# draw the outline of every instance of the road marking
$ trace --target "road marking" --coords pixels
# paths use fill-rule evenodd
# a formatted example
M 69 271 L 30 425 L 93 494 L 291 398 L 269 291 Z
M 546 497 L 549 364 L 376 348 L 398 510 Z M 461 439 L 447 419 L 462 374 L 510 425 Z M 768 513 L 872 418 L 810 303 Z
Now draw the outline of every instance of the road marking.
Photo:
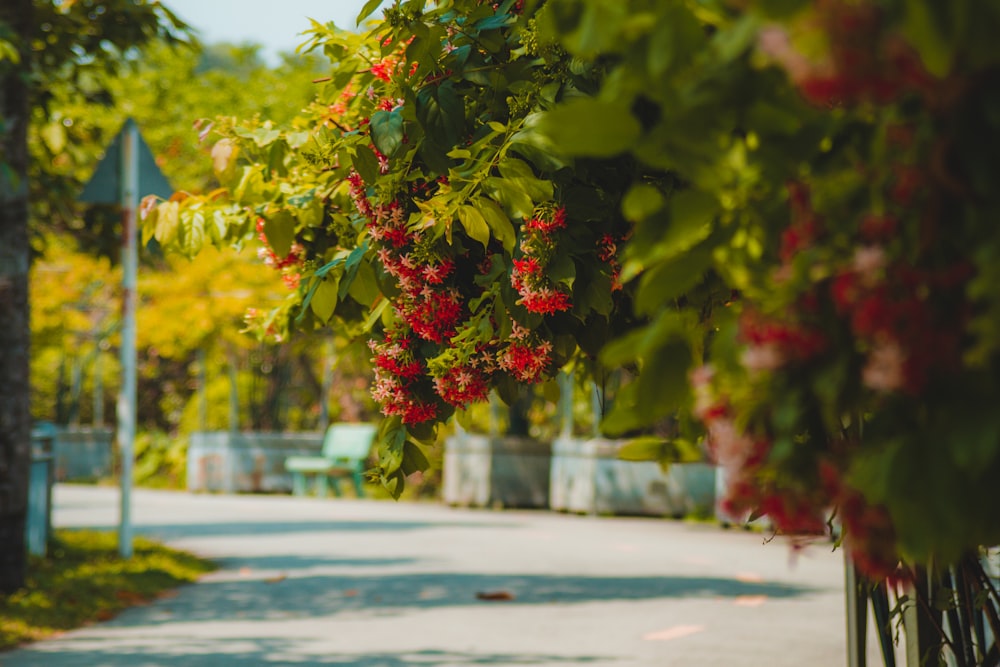
M 678 625 L 662 630 L 648 633 L 642 636 L 642 639 L 648 641 L 668 641 L 681 638 L 705 631 L 705 627 L 700 625 Z
M 763 605 L 767 599 L 767 595 L 746 595 L 742 596 L 739 596 L 734 599 L 734 604 L 737 606 L 752 607 L 757 607 Z

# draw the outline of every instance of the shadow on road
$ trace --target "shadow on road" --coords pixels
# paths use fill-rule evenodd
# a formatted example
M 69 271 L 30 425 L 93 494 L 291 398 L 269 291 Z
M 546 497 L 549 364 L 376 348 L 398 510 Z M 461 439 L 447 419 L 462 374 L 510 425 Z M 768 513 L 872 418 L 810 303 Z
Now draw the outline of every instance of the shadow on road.
M 125 614 L 110 623 L 117 626 L 139 626 L 178 622 L 210 622 L 223 620 L 252 621 L 329 617 L 344 614 L 371 613 L 382 617 L 436 608 L 488 605 L 568 605 L 599 601 L 628 601 L 683 598 L 734 599 L 745 596 L 792 597 L 811 593 L 810 589 L 786 584 L 741 582 L 734 579 L 706 577 L 627 577 L 457 573 L 415 573 L 370 575 L 332 574 L 299 576 L 293 571 L 285 577 L 254 578 L 252 570 L 242 579 L 207 580 L 186 589 L 184 594 L 160 603 L 156 617 L 145 614 Z M 483 593 L 499 594 L 503 601 L 485 601 L 476 598 Z
M 383 521 L 366 519 L 362 520 L 283 521 L 279 520 L 250 522 L 239 521 L 211 523 L 151 524 L 136 523 L 133 528 L 137 534 L 161 540 L 212 536 L 221 537 L 275 535 L 287 535 L 297 533 L 354 533 L 359 532 L 374 533 L 378 532 L 395 533 L 434 529 L 457 529 L 480 528 L 494 531 L 519 527 L 514 523 L 499 524 L 483 522 Z M 108 530 L 112 526 L 104 525 L 74 526 L 68 530 Z
M 355 667 L 436 667 L 456 665 L 528 666 L 544 664 L 587 665 L 598 661 L 609 662 L 621 660 L 613 656 L 568 656 L 540 654 L 487 654 L 433 650 L 408 651 L 399 653 L 331 654 L 304 654 L 294 641 L 283 638 L 262 638 L 233 640 L 238 648 L 231 652 L 201 651 L 199 645 L 179 637 L 173 651 L 151 650 L 138 646 L 107 648 L 106 644 L 96 640 L 89 647 L 80 642 L 69 652 L 47 651 L 39 657 L 49 659 L 63 667 L 133 667 L 140 665 L 163 667 L 222 667 L 232 665 L 296 665 L 302 667 L 326 665 L 341 665 Z M 218 644 L 214 642 L 203 648 L 217 648 Z

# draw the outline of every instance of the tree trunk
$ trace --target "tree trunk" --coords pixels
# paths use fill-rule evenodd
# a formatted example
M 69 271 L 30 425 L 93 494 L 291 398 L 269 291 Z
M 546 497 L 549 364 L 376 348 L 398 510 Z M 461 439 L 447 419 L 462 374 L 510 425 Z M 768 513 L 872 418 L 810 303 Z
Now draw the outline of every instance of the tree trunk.
M 21 63 L 15 66 L 8 60 L 0 65 L 0 210 L 0 546 L 0 593 L 11 592 L 24 585 L 26 569 L 25 525 L 30 461 L 29 351 L 30 336 L 28 294 L 29 245 L 28 234 L 28 163 L 27 126 L 30 116 L 27 82 L 30 69 L 30 52 L 27 45 L 34 23 L 32 0 L 4 0 L 0 5 L 0 22 L 10 27 L 18 43 Z

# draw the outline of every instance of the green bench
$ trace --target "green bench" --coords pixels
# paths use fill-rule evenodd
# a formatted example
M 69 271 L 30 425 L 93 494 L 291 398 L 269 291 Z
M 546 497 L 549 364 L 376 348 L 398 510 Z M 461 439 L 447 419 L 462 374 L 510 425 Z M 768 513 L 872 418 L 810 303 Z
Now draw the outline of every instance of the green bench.
M 364 497 L 363 483 L 366 464 L 377 429 L 376 425 L 364 423 L 336 423 L 330 425 L 326 433 L 320 456 L 292 456 L 285 459 L 285 468 L 293 475 L 293 495 L 307 495 L 307 479 L 314 475 L 316 494 L 322 497 L 328 496 L 328 486 L 332 486 L 336 496 L 341 496 L 337 478 L 348 477 L 352 479 L 357 497 Z

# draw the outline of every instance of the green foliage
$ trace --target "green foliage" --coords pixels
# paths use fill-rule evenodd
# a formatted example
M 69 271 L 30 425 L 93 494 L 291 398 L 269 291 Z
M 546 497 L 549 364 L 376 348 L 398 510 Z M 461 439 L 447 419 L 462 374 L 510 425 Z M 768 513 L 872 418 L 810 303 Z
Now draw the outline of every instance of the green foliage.
M 177 586 L 197 580 L 200 576 L 215 569 L 214 564 L 141 538 L 134 540 L 134 556 L 127 560 L 119 559 L 115 534 L 89 531 L 56 531 L 47 558 L 31 558 L 26 583 L 22 590 L 0 599 L 0 651 L 97 621 L 109 619 L 127 607 L 147 602 Z
M 536 128 L 571 158 L 626 148 L 642 165 L 664 171 L 635 178 L 621 209 L 634 228 L 621 275 L 635 285 L 635 307 L 648 324 L 604 349 L 605 363 L 637 363 L 642 371 L 628 412 L 614 419 L 627 428 L 653 422 L 670 405 L 693 405 L 708 427 L 710 449 L 741 483 L 732 487 L 729 501 L 747 512 L 765 506 L 780 529 L 814 531 L 829 505 L 837 505 L 858 563 L 876 575 L 892 570 L 899 556 L 919 562 L 954 562 L 964 552 L 1000 539 L 1000 527 L 985 498 L 1000 467 L 1000 432 L 986 405 L 996 400 L 997 304 L 995 211 L 997 168 L 981 138 L 996 135 L 997 88 L 989 84 L 1000 65 L 988 35 L 1000 25 L 996 11 L 977 6 L 978 21 L 967 21 L 974 3 L 893 2 L 851 3 L 758 2 L 737 11 L 695 2 L 622 2 L 613 11 L 601 0 L 551 0 L 540 15 L 541 33 L 583 61 L 607 68 L 592 99 L 567 101 L 542 117 Z M 601 114 L 607 137 L 593 141 L 590 118 L 573 119 L 575 109 Z M 704 364 L 691 387 L 682 380 L 688 369 Z M 615 139 L 639 123 L 639 136 Z
M 421 465 L 411 445 L 433 439 L 433 426 L 493 388 L 507 401 L 572 360 L 599 375 L 603 368 L 626 367 L 638 377 L 624 389 L 604 427 L 623 433 L 674 420 L 670 442 L 699 443 L 732 472 L 729 502 L 735 511 L 767 512 L 779 530 L 823 532 L 826 512 L 836 505 L 859 566 L 880 577 L 900 560 L 950 562 L 978 545 L 1000 541 L 1000 527 L 986 499 L 1000 464 L 1000 431 L 986 406 L 996 403 L 1000 307 L 997 163 L 986 139 L 998 133 L 1000 60 L 992 43 L 1000 15 L 967 0 L 943 5 L 925 0 L 843 3 L 765 1 L 740 4 L 587 0 L 485 3 L 459 0 L 449 4 L 397 3 L 365 38 L 314 26 L 310 49 L 321 49 L 333 60 L 330 81 L 303 119 L 283 128 L 252 120 L 219 128 L 239 146 L 228 199 L 238 201 L 246 218 L 219 237 L 238 242 L 262 219 L 292 211 L 294 242 L 304 248 L 303 283 L 273 323 L 307 329 L 327 324 L 353 337 L 372 331 L 377 396 L 386 415 L 379 465 L 383 481 L 398 495 L 408 472 Z M 222 198 L 180 201 L 179 238 L 205 223 L 199 211 L 230 205 Z M 445 327 L 441 310 L 427 310 L 427 293 L 448 300 L 459 312 Z M 318 310 L 305 308 L 326 281 L 338 286 L 335 304 L 324 293 Z M 322 214 L 301 212 L 308 196 L 322 200 Z M 541 292 L 564 302 L 536 308 Z M 348 269 L 352 256 L 369 271 Z
M 295 247 L 303 250 L 294 260 L 303 276 L 296 295 L 267 318 L 278 333 L 329 326 L 351 337 L 373 336 L 376 347 L 376 394 L 388 419 L 381 435 L 379 474 L 394 496 L 402 492 L 407 477 L 427 464 L 416 444 L 433 442 L 435 426 L 447 420 L 456 408 L 484 398 L 492 385 L 507 399 L 517 394 L 516 385 L 542 381 L 581 351 L 577 337 L 591 356 L 615 328 L 629 327 L 629 316 L 619 308 L 628 301 L 616 280 L 616 246 L 627 227 L 616 206 L 629 180 L 604 178 L 609 171 L 628 172 L 630 161 L 569 170 L 534 147 L 525 131 L 538 112 L 593 85 L 594 73 L 587 67 L 573 75 L 566 52 L 538 43 L 534 22 L 510 1 L 496 8 L 468 1 L 414 13 L 414 2 L 394 8 L 364 38 L 315 24 L 306 51 L 321 48 L 331 59 L 331 76 L 303 117 L 284 127 L 267 121 L 219 122 L 216 172 L 230 174 L 228 197 L 188 197 L 177 202 L 177 233 L 164 235 L 166 248 L 186 254 L 198 250 L 181 239 L 203 238 L 207 218 L 236 201 L 244 218 L 212 241 L 241 242 L 258 223 L 279 263 Z M 388 365 L 405 362 L 390 341 L 406 338 L 407 359 L 422 370 L 402 383 Z M 147 233 L 166 215 L 173 228 L 175 202 L 162 202 L 146 220 Z M 433 272 L 401 279 L 401 272 Z M 519 261 L 537 265 L 516 270 Z
M 188 440 L 184 437 L 172 437 L 166 433 L 155 431 L 137 433 L 134 443 L 134 483 L 139 486 L 154 488 L 186 489 L 187 457 Z

